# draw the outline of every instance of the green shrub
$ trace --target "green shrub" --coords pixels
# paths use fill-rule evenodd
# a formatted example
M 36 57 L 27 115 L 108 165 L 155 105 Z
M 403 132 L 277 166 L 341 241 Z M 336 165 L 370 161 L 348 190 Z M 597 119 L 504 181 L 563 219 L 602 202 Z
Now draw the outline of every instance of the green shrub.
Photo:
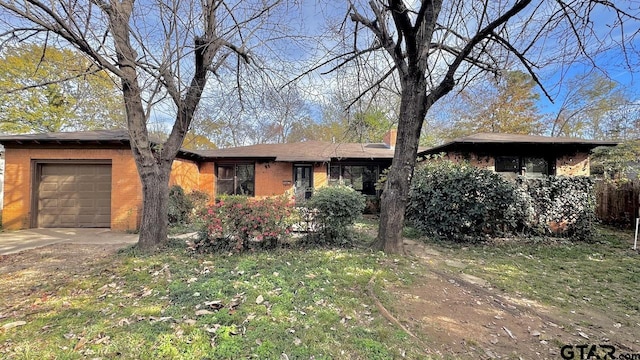
M 415 170 L 410 191 L 410 199 L 407 210 L 407 219 L 411 225 L 428 236 L 459 241 L 474 241 L 490 236 L 502 236 L 522 229 L 527 218 L 528 213 L 517 195 L 515 185 L 494 172 L 476 168 L 467 164 L 458 164 L 447 161 L 434 161 L 421 166 Z
M 559 177 L 551 176 L 538 179 L 529 179 L 519 178 L 517 182 L 524 192 L 524 201 L 531 210 L 533 221 L 529 231 L 537 235 L 549 235 L 567 237 L 577 240 L 590 240 L 594 233 L 594 226 L 596 221 L 594 183 L 590 177 Z
M 504 236 L 535 235 L 567 237 L 578 240 L 590 239 L 594 231 L 595 217 L 595 201 L 592 179 L 584 177 L 557 177 L 553 176 L 536 179 L 517 178 L 516 182 L 507 180 L 497 173 L 476 168 L 468 164 L 458 164 L 447 161 L 434 161 L 416 169 L 412 181 L 406 218 L 409 224 L 428 236 L 459 241 L 472 241 L 489 237 Z
M 193 203 L 189 199 L 180 185 L 173 185 L 169 190 L 168 218 L 169 222 L 169 226 L 184 225 L 189 222 L 189 216 L 193 208 Z
M 168 218 L 170 227 L 180 227 L 188 225 L 200 224 L 202 217 L 206 210 L 206 207 L 210 199 L 209 195 L 204 192 L 198 190 L 194 190 L 187 194 L 184 192 L 183 188 L 178 185 L 173 185 L 169 191 Z
M 261 248 L 272 248 L 277 246 L 279 240 L 291 232 L 290 218 L 293 210 L 293 205 L 288 198 L 282 197 L 275 198 L 255 199 L 242 196 L 224 196 L 216 204 L 209 206 L 203 217 L 203 222 L 200 239 L 198 244 L 200 248 L 216 251 L 230 251 L 239 252 Z
M 211 198 L 208 194 L 202 191 L 198 190 L 194 190 L 187 194 L 187 199 L 191 202 L 192 206 L 191 211 L 189 215 L 189 223 L 193 224 L 197 224 L 201 223 L 203 215 L 206 213 L 207 206 L 209 205 Z
M 317 221 L 320 223 L 324 237 L 323 241 L 332 244 L 347 244 L 350 240 L 350 235 L 348 229 L 362 214 L 366 205 L 366 197 L 353 189 L 346 186 L 341 185 L 321 188 L 314 192 L 313 196 L 307 201 L 306 206 L 311 209 L 318 209 Z

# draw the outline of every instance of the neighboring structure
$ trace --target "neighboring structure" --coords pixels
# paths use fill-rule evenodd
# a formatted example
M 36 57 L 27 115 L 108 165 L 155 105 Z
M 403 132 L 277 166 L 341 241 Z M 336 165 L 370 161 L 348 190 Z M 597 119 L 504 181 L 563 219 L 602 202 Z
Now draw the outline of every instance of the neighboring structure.
M 419 152 L 418 156 L 424 157 L 441 153 L 445 153 L 445 158 L 455 161 L 468 161 L 475 166 L 501 173 L 508 177 L 514 177 L 518 175 L 529 177 L 540 177 L 546 175 L 571 176 L 590 176 L 590 170 L 589 155 L 592 149 L 599 146 L 616 146 L 617 142 L 588 140 L 571 138 L 491 133 L 481 133 L 455 139 L 442 145 Z
M 141 185 L 129 144 L 128 132 L 124 130 L 1 136 L 0 141 L 5 147 L 5 175 L 4 208 L 2 212 L 3 227 L 9 229 L 37 227 L 109 227 L 115 230 L 137 230 L 140 221 L 142 197 Z M 170 182 L 181 186 L 187 191 L 198 189 L 213 197 L 225 194 L 234 194 L 261 197 L 289 194 L 299 199 L 310 197 L 314 189 L 342 182 L 369 196 L 379 196 L 375 184 L 382 170 L 391 165 L 397 133 L 393 129 L 385 137 L 385 142 L 373 144 L 335 143 L 314 141 L 286 144 L 265 144 L 206 151 L 180 151 L 173 165 Z M 527 176 L 542 174 L 573 175 L 589 175 L 588 153 L 594 146 L 615 144 L 582 140 L 511 135 L 480 134 L 456 140 L 428 150 L 420 150 L 420 155 L 447 152 L 452 159 L 466 159 L 479 166 L 502 172 L 518 173 L 524 170 Z

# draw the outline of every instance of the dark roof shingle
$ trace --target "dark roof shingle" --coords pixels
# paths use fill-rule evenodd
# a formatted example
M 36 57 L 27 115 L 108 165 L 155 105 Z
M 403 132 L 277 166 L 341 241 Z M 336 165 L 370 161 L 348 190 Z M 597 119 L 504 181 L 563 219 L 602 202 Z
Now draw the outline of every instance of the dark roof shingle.
M 394 150 L 383 144 L 336 143 L 317 141 L 304 141 L 306 142 L 275 144 L 261 144 L 222 149 L 199 151 L 196 153 L 208 158 L 267 158 L 285 162 L 325 162 L 334 159 L 393 159 Z
M 579 145 L 593 148 L 599 146 L 614 146 L 619 143 L 612 141 L 590 140 L 577 138 L 563 137 L 557 137 L 533 135 L 494 133 L 478 133 L 468 136 L 454 139 L 444 144 L 427 149 L 419 152 L 419 155 L 432 154 L 441 152 L 445 152 L 460 145 L 485 144 L 506 144 L 535 145 L 539 144 L 560 145 Z
M 114 130 L 100 130 L 88 131 L 66 132 L 58 132 L 34 134 L 4 135 L 0 135 L 0 142 L 14 142 L 18 143 L 23 142 L 80 142 L 120 141 L 129 141 L 129 136 L 126 129 L 116 129 Z
M 202 160 L 208 159 L 237 158 L 257 159 L 261 158 L 287 162 L 326 162 L 332 159 L 393 159 L 394 150 L 381 143 L 366 144 L 352 143 L 334 143 L 319 141 L 305 141 L 307 142 L 276 144 L 261 144 L 221 149 L 203 150 L 181 150 L 181 154 L 190 157 L 196 156 Z M 101 130 L 89 131 L 10 135 L 0 135 L 0 143 L 21 145 L 26 143 L 37 144 L 103 144 L 112 143 L 129 144 L 129 136 L 127 130 L 119 129 L 115 130 Z

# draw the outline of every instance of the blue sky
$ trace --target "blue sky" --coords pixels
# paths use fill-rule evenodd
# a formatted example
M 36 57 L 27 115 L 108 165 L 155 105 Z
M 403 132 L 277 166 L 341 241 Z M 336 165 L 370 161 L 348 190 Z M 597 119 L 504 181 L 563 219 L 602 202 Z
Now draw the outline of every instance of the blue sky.
M 600 71 L 613 80 L 620 83 L 630 94 L 636 98 L 640 95 L 640 89 L 636 72 L 636 68 L 640 65 L 640 60 L 635 52 L 640 48 L 640 40 L 636 38 L 635 43 L 627 44 L 629 51 L 626 59 L 619 48 L 613 48 L 594 57 L 598 69 L 594 71 Z M 574 64 L 554 64 L 552 60 L 549 65 L 536 70 L 545 88 L 552 96 L 554 103 L 550 101 L 541 93 L 539 107 L 542 112 L 555 112 L 565 91 L 561 81 L 569 79 L 577 75 L 594 70 L 588 63 L 587 59 L 578 59 Z M 347 9 L 346 2 L 337 2 L 333 1 L 328 5 L 313 1 L 302 7 L 302 17 L 305 29 L 313 33 L 321 30 L 325 22 L 325 16 L 340 19 L 344 18 Z M 595 34 L 602 38 L 609 38 L 615 41 L 619 41 L 620 32 L 614 27 L 616 19 L 614 12 L 599 10 L 591 14 L 591 19 Z M 638 30 L 640 26 L 639 22 L 625 24 L 627 33 Z M 631 11 L 638 12 L 637 6 L 630 2 L 618 3 L 619 6 L 628 6 Z M 364 14 L 368 10 L 366 2 L 360 2 Z M 300 54 L 300 58 L 314 57 L 310 53 Z M 548 44 L 555 49 L 549 51 L 558 51 L 558 43 Z M 514 64 L 514 68 L 524 69 L 520 64 Z M 410 0 L 414 7 L 418 0 Z M 520 29 L 513 29 L 514 34 Z M 541 56 L 545 56 L 543 51 Z M 331 77 L 327 76 L 324 80 Z
M 292 4 L 290 15 L 281 21 L 287 21 L 286 26 L 293 31 L 309 38 L 296 41 L 281 39 L 276 45 L 276 51 L 271 54 L 272 58 L 264 59 L 267 65 L 283 60 L 291 62 L 291 67 L 296 67 L 298 72 L 313 64 L 326 55 L 327 48 L 331 48 L 336 44 L 337 38 L 323 38 L 324 31 L 328 19 L 335 23 L 344 20 L 350 26 L 352 21 L 345 16 L 348 8 L 347 1 L 335 1 L 301 0 L 298 7 Z M 627 89 L 637 97 L 640 90 L 635 70 L 640 63 L 636 54 L 630 58 L 631 66 L 626 66 L 621 60 L 622 56 L 619 50 L 613 49 L 596 57 L 598 65 L 614 80 L 619 82 Z M 320 117 L 319 104 L 326 100 L 328 95 L 338 86 L 335 74 L 322 76 L 318 72 L 302 79 L 302 85 L 309 88 L 308 100 L 313 118 Z M 591 69 L 580 63 L 563 68 L 553 64 L 539 70 L 543 83 L 553 96 L 562 96 L 562 90 L 558 85 L 561 78 L 568 78 Z M 605 34 L 616 19 L 611 12 L 604 12 L 595 13 L 592 19 L 596 33 Z M 543 111 L 553 111 L 557 105 L 550 102 L 542 95 L 539 108 Z M 157 112 L 159 117 L 171 117 L 171 109 L 166 107 L 164 111 Z M 627 31 L 639 31 L 640 23 L 627 24 Z M 354 0 L 361 6 L 363 13 L 368 13 L 367 1 Z M 622 2 L 620 6 L 635 6 L 634 12 L 638 12 L 637 6 L 632 1 Z M 636 38 L 636 43 L 630 44 L 632 49 L 640 49 L 640 44 Z M 419 0 L 409 0 L 414 9 Z M 518 29 L 512 30 L 517 34 Z M 472 3 L 465 3 L 467 7 Z M 5 26 L 11 22 L 4 22 Z M 615 31 L 612 36 L 615 40 Z M 317 43 L 313 40 L 322 40 Z M 0 22 L 0 31 L 2 26 Z

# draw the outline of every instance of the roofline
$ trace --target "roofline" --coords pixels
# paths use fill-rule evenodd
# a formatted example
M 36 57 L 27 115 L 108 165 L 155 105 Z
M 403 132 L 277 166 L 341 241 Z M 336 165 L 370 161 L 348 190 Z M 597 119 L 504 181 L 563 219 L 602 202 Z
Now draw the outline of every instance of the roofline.
M 484 139 L 475 139 L 467 137 L 458 138 L 437 146 L 423 150 L 418 152 L 418 156 L 443 152 L 447 148 L 453 145 L 467 145 L 490 144 L 509 144 L 514 145 L 518 144 L 523 145 L 564 145 L 589 146 L 593 148 L 601 146 L 616 146 L 620 143 L 615 141 L 595 140 L 589 140 L 576 138 L 556 137 L 550 137 L 540 136 L 540 138 L 549 139 L 557 139 L 557 141 L 512 140 Z
M 130 148 L 130 140 L 125 138 L 103 139 L 83 139 L 37 138 L 29 138 L 29 135 L 36 135 L 34 134 L 27 134 L 12 136 L 0 136 L 0 145 L 3 145 L 5 149 L 17 146 L 23 146 L 27 145 L 36 146 L 48 144 L 65 145 L 87 145 L 110 146 L 121 146 Z M 176 157 L 187 160 L 205 161 L 206 157 L 196 152 L 186 149 L 180 148 Z M 156 145 L 160 144 L 156 141 L 151 141 L 152 144 Z

